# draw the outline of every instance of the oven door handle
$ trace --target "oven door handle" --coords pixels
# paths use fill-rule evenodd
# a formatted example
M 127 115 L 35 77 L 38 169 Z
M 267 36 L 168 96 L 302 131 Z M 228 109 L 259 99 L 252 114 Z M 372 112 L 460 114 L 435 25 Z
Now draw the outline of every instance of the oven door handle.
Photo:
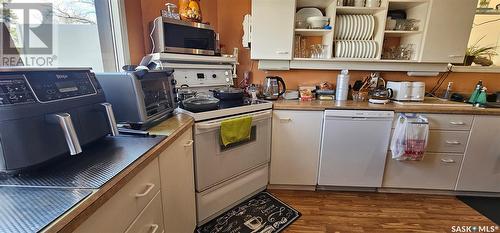
M 206 130 L 215 128 L 219 128 L 222 122 L 229 119 L 241 117 L 246 116 L 250 116 L 252 117 L 252 121 L 254 122 L 266 119 L 269 119 L 271 116 L 271 111 L 265 111 L 267 112 L 251 114 L 247 114 L 235 117 L 225 118 L 214 121 L 210 121 L 205 123 L 196 123 L 196 129 L 201 129 Z

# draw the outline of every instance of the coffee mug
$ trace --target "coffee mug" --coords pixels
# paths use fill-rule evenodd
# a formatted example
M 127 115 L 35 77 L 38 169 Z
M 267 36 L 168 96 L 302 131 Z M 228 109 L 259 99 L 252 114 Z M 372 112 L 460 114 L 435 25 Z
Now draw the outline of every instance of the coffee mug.
M 379 7 L 380 5 L 380 0 L 366 0 L 366 5 L 364 6 L 369 7 Z

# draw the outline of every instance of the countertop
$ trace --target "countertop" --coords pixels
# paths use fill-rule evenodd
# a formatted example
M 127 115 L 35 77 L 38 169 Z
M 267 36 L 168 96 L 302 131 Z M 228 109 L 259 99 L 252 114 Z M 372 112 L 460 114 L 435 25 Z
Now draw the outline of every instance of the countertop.
M 278 100 L 273 102 L 273 109 L 278 110 L 315 110 L 319 111 L 328 110 L 385 110 L 398 112 L 421 113 L 460 114 L 483 115 L 500 115 L 500 108 L 481 108 L 470 106 L 461 106 L 463 105 L 453 106 L 427 105 L 419 106 L 409 106 L 392 103 L 384 104 L 372 104 L 367 102 L 343 101 L 325 101 L 315 100 L 311 101 L 289 100 Z
M 25 210 L 35 211 L 37 206 L 45 208 L 43 214 L 35 215 L 25 218 L 15 218 L 21 225 L 31 227 L 18 230 L 18 232 L 27 232 L 36 231 L 40 229 L 44 232 L 72 232 L 101 206 L 125 185 L 132 178 L 152 161 L 185 131 L 192 127 L 194 121 L 189 115 L 179 114 L 173 116 L 150 130 L 151 134 L 163 136 L 154 138 L 121 136 L 114 138 L 109 137 L 88 146 L 86 159 L 82 157 L 85 165 L 79 166 L 75 156 L 70 159 L 63 159 L 62 163 L 68 165 L 63 168 L 50 172 L 46 169 L 39 169 L 36 173 L 31 172 L 27 175 L 0 179 L 0 194 L 6 197 L 5 201 L 16 203 L 27 198 L 31 201 L 30 207 Z M 97 174 L 97 180 L 91 177 L 87 180 L 96 182 L 83 182 L 82 175 L 91 175 L 87 170 L 83 170 L 78 173 L 80 169 L 92 168 L 96 166 L 104 166 L 110 164 L 104 175 Z M 51 202 L 47 206 L 45 199 L 35 200 L 31 194 L 38 193 L 51 196 L 55 193 L 60 196 L 59 203 Z M 97 164 L 92 165 L 94 155 L 98 151 L 104 151 L 112 157 L 111 161 L 99 159 Z M 0 210 L 0 215 L 9 213 Z M 69 179 L 57 179 L 61 177 L 69 177 Z M 76 180 L 71 180 L 71 177 L 81 178 Z M 18 207 L 15 211 L 24 211 Z M 39 219 L 32 216 L 44 216 Z M 49 181 L 48 185 L 42 183 Z M 36 227 L 32 226 L 34 220 Z M 95 172 L 102 171 L 98 168 Z M 51 187 L 52 181 L 56 182 Z

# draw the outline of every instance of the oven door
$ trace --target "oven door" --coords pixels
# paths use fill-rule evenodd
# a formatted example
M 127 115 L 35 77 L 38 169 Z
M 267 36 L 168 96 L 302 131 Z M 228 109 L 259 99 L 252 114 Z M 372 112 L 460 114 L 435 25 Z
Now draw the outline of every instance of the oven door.
M 271 120 L 272 114 L 271 110 L 267 110 L 204 122 L 195 123 L 195 159 L 196 181 L 196 190 L 200 192 L 258 166 L 269 162 L 270 158 L 271 130 Z M 226 147 L 222 146 L 220 136 L 220 123 L 225 120 L 244 116 L 253 116 L 252 125 L 251 136 L 250 140 L 242 142 Z

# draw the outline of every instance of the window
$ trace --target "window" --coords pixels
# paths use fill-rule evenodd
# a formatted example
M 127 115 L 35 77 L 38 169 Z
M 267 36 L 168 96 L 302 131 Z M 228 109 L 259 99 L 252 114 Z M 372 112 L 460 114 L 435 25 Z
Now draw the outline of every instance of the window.
M 479 49 L 488 48 L 488 47 L 493 48 L 478 56 L 492 61 L 494 66 L 500 66 L 500 0 L 479 0 L 479 3 L 469 41 L 468 50 L 473 52 Z M 476 59 L 474 63 L 477 65 L 482 62 Z
M 124 52 L 127 47 L 124 43 L 124 32 L 120 25 L 125 25 L 120 22 L 123 10 L 119 8 L 121 0 L 1 0 L 0 13 L 2 51 L 0 52 L 1 60 L 0 66 L 48 66 L 71 67 L 91 67 L 96 71 L 115 71 L 126 62 L 127 58 Z

